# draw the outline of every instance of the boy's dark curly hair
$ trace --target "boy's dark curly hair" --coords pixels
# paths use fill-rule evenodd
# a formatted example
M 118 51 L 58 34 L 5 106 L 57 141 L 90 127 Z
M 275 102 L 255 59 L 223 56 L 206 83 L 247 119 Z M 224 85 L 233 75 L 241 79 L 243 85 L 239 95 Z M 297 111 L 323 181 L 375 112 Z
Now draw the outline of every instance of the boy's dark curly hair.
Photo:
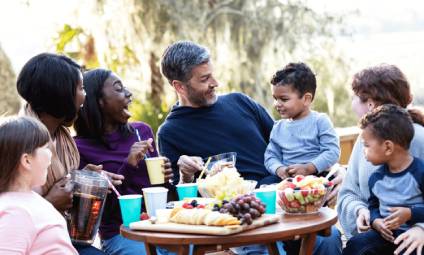
M 382 140 L 389 140 L 396 144 L 401 146 L 406 149 L 409 149 L 409 147 L 414 135 L 414 129 L 412 120 L 410 115 L 407 110 L 403 108 L 396 105 L 390 104 L 385 104 L 376 108 L 362 117 L 360 121 L 360 125 L 361 129 L 366 129 L 364 128 L 370 127 L 373 135 Z
M 295 90 L 299 92 L 301 98 L 307 92 L 312 94 L 313 99 L 315 94 L 316 88 L 316 79 L 315 75 L 312 71 L 306 64 L 300 62 L 298 63 L 290 63 L 283 68 L 282 70 L 278 70 L 274 75 L 270 81 L 272 85 L 277 86 L 282 86 L 291 85 Z

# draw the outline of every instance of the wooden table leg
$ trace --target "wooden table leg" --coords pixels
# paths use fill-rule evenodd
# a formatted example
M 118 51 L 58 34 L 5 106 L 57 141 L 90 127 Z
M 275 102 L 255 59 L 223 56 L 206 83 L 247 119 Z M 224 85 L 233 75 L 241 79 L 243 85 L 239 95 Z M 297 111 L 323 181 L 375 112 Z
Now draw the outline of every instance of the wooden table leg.
M 279 255 L 279 252 L 276 242 L 274 242 L 266 244 L 268 251 L 270 255 Z
M 153 244 L 149 243 L 145 243 L 146 254 L 149 255 L 157 255 L 156 248 L 157 247 Z
M 193 255 L 202 255 L 206 253 L 207 252 L 211 252 L 220 251 L 220 249 L 217 249 L 217 245 L 194 245 L 193 251 Z
M 177 255 L 189 255 L 190 250 L 190 246 L 188 245 L 180 245 L 178 248 Z
M 188 245 L 177 245 L 179 246 L 173 245 L 160 245 L 160 247 L 170 250 L 171 252 L 175 252 L 178 255 L 189 255 L 190 250 L 190 246 Z M 145 243 L 145 246 L 147 255 L 157 255 L 156 249 L 156 245 L 149 243 L 150 244 Z
M 299 255 L 312 255 L 312 254 L 316 239 L 316 233 L 309 233 L 311 234 L 307 234 L 302 238 L 301 245 Z

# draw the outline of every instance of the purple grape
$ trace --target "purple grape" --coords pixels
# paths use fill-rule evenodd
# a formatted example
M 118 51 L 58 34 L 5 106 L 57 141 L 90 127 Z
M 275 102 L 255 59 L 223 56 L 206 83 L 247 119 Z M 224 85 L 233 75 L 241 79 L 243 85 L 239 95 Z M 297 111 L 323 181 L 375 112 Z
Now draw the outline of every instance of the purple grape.
M 252 216 L 248 213 L 246 213 L 243 217 L 244 221 L 249 225 L 252 224 Z
M 253 200 L 250 204 L 251 207 L 257 209 L 259 206 L 260 205 L 256 202 L 254 201 Z

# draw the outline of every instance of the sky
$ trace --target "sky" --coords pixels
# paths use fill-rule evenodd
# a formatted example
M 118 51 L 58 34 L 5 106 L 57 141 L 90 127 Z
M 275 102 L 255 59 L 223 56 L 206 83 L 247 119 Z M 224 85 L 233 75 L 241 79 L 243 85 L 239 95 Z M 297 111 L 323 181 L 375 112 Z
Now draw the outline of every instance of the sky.
M 403 1 L 395 0 L 376 1 L 358 0 L 354 1 L 336 0 L 308 0 L 309 6 L 317 11 L 343 15 L 348 29 L 353 33 L 349 36 L 338 36 L 336 40 L 338 45 L 348 57 L 352 59 L 352 71 L 355 72 L 365 67 L 382 63 L 394 64 L 400 67 L 409 79 L 415 93 L 424 89 L 424 72 L 420 71 L 424 60 L 424 1 L 418 0 L 407 0 Z
M 350 1 L 346 0 L 305 0 L 310 7 L 319 12 L 326 12 L 343 16 L 350 35 L 340 35 L 336 37 L 336 44 L 351 61 L 353 73 L 368 66 L 383 63 L 396 64 L 405 72 L 411 83 L 414 90 L 418 91 L 424 88 L 424 72 L 420 71 L 424 58 L 424 0 L 377 0 L 373 1 L 363 0 Z M 11 59 L 14 68 L 17 73 L 24 63 L 31 57 L 40 52 L 51 50 L 53 45 L 52 36 L 65 23 L 73 23 L 76 12 L 84 12 L 91 1 L 75 0 L 42 0 L 32 1 L 16 0 L 12 1 L 0 0 L 0 44 Z

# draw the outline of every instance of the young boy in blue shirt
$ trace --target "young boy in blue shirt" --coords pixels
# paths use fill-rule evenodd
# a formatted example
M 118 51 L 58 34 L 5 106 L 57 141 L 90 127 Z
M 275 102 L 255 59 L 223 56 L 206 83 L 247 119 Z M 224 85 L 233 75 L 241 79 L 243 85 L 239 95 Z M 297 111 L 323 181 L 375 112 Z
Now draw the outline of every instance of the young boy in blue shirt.
M 358 234 L 349 240 L 342 254 L 393 254 L 397 246 L 393 242 L 395 238 L 417 223 L 424 222 L 424 160 L 412 157 L 408 150 L 414 133 L 411 117 L 407 111 L 395 105 L 386 104 L 379 107 L 364 116 L 361 120 L 362 138 L 364 142 L 364 151 L 366 159 L 374 165 L 383 165 L 370 176 L 369 182 L 370 196 L 368 202 L 370 214 L 370 222 L 372 229 L 366 232 Z
M 302 63 L 290 63 L 281 70 L 276 72 L 271 81 L 275 108 L 281 116 L 282 119 L 275 123 L 270 135 L 270 141 L 265 152 L 265 166 L 270 173 L 284 179 L 290 176 L 318 174 L 334 165 L 338 161 L 340 154 L 339 139 L 328 116 L 326 114 L 315 112 L 310 109 L 316 90 L 316 79 L 314 74 L 306 64 Z

